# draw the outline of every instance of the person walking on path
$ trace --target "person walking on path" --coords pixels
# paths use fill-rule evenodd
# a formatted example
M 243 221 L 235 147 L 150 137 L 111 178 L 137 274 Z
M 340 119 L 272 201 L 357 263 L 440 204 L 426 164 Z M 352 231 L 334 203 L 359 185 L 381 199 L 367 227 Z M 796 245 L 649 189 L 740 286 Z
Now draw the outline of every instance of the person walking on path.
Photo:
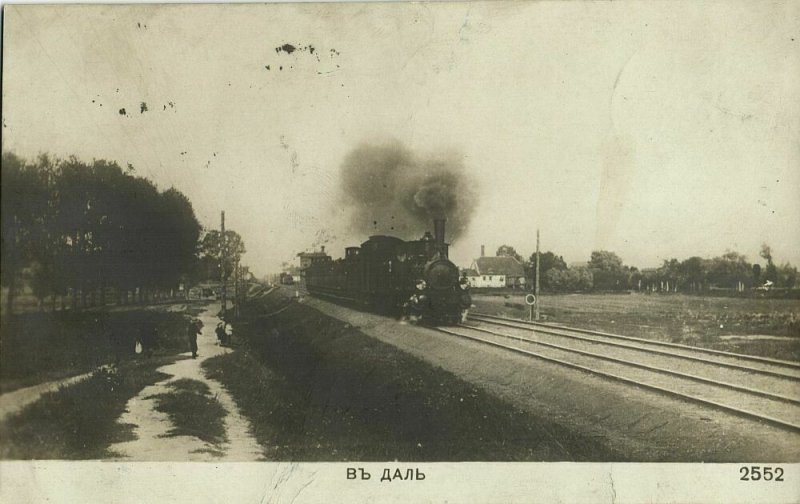
M 190 349 L 192 353 L 192 358 L 197 358 L 198 352 L 197 337 L 201 332 L 203 323 L 198 319 L 193 319 L 190 323 L 187 329 L 188 337 L 189 341 Z

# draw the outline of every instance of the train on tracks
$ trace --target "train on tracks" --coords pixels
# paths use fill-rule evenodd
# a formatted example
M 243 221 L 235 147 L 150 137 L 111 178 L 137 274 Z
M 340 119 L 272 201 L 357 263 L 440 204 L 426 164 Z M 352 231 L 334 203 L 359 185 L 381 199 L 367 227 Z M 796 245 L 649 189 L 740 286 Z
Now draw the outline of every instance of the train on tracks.
M 381 235 L 371 237 L 359 246 L 346 247 L 344 258 L 333 260 L 326 255 L 305 268 L 305 287 L 311 294 L 350 303 L 383 313 L 398 314 L 404 313 L 429 324 L 455 324 L 461 320 L 464 313 L 471 305 L 471 298 L 466 280 L 459 277 L 459 268 L 448 259 L 449 246 L 445 241 L 445 219 L 434 219 L 434 235 L 427 231 L 420 240 L 405 241 L 397 237 Z

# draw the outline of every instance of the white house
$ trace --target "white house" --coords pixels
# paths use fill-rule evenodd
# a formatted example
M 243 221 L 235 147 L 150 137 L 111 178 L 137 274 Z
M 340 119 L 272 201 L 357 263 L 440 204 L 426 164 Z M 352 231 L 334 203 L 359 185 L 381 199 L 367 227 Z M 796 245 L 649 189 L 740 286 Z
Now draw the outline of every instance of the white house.
M 472 288 L 490 288 L 521 287 L 525 285 L 525 277 L 523 265 L 513 257 L 500 256 L 502 257 L 480 257 L 474 260 L 470 268 L 464 272 Z

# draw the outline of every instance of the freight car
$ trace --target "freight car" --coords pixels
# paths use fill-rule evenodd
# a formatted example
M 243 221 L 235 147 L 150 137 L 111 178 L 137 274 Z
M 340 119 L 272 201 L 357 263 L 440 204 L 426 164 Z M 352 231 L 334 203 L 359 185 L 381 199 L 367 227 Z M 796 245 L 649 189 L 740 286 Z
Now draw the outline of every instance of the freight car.
M 344 259 L 333 260 L 328 256 L 305 269 L 306 288 L 312 294 L 351 303 L 383 313 L 399 314 L 403 311 L 421 317 L 426 324 L 456 323 L 461 319 L 462 311 L 470 306 L 471 300 L 466 283 L 459 282 L 459 269 L 448 259 L 448 244 L 444 242 L 445 219 L 436 219 L 434 223 L 434 236 L 427 232 L 420 240 L 406 241 L 390 236 L 372 236 L 359 247 L 346 247 Z

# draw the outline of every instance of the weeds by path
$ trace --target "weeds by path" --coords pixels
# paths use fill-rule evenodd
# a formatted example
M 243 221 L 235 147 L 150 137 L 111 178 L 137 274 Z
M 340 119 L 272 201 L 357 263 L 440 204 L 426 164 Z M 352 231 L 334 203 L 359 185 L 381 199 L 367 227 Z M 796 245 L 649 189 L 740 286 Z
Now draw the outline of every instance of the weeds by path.
M 41 399 L 0 425 L 0 459 L 97 459 L 113 456 L 107 450 L 111 444 L 132 439 L 132 426 L 121 426 L 115 422 L 123 412 L 127 402 L 145 387 L 170 377 L 156 371 L 157 368 L 174 361 L 174 357 L 163 357 L 146 360 L 136 360 L 123 363 L 119 368 L 98 370 L 87 380 L 55 392 L 44 394 Z
M 157 401 L 156 410 L 168 414 L 174 426 L 166 436 L 194 436 L 204 441 L 214 444 L 219 444 L 226 441 L 224 422 L 226 411 L 216 398 L 211 397 L 209 388 L 205 383 L 195 380 L 183 378 L 167 384 L 175 392 L 160 394 L 153 396 Z

